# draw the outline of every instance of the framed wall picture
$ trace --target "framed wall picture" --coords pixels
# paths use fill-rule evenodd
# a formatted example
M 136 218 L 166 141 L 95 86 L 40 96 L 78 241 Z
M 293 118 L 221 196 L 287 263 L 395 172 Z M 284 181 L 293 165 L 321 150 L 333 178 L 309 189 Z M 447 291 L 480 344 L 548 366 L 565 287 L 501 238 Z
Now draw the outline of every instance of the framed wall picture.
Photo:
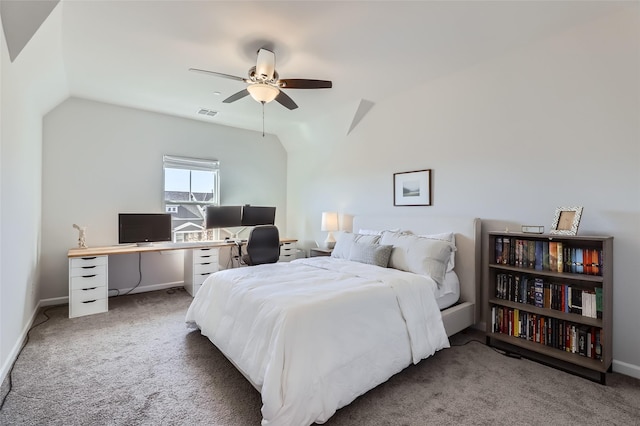
M 577 235 L 578 228 L 583 210 L 582 206 L 577 207 L 558 207 L 555 213 L 553 222 L 551 226 L 550 234 L 563 235 Z
M 407 172 L 394 173 L 393 177 L 394 185 L 394 206 L 431 206 L 431 169 L 422 170 Z

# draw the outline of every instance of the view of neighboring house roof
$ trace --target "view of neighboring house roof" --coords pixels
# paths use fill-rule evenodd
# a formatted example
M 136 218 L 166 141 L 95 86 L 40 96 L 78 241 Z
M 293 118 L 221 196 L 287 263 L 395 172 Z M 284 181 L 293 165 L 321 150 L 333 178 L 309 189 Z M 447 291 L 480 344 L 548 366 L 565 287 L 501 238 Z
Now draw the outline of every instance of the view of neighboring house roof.
M 200 232 L 204 230 L 205 229 L 203 226 L 195 224 L 191 222 L 186 222 L 174 228 L 174 232 Z

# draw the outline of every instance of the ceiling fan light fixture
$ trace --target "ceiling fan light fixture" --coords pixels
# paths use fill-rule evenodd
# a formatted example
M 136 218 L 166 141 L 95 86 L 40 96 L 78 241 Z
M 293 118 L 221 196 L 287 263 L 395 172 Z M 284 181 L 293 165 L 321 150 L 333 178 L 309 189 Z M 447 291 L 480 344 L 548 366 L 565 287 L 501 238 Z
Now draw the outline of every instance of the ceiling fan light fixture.
M 264 83 L 255 83 L 251 84 L 247 87 L 247 91 L 251 94 L 252 98 L 259 102 L 269 103 L 275 99 L 278 95 L 280 91 L 277 87 Z

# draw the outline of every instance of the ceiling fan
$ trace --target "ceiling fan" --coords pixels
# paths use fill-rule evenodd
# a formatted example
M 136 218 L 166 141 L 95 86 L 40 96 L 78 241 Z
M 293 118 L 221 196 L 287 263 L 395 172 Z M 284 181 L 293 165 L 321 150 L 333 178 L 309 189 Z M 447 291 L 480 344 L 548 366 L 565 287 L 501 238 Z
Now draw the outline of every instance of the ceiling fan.
M 249 69 L 247 78 L 211 71 L 193 68 L 188 70 L 244 82 L 248 84 L 246 88 L 238 92 L 223 100 L 223 103 L 230 103 L 251 95 L 255 100 L 264 104 L 274 100 L 290 110 L 298 108 L 298 105 L 281 89 L 319 89 L 332 87 L 332 82 L 325 80 L 301 79 L 280 79 L 275 67 L 275 53 L 265 48 L 260 48 L 257 53 L 257 61 L 255 66 Z

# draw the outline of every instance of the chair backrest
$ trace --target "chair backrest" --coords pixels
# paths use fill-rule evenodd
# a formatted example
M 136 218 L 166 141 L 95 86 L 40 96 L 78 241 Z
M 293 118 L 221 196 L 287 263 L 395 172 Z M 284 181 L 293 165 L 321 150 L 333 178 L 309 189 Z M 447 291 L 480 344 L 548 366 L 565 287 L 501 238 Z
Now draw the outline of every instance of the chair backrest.
M 273 225 L 260 225 L 262 226 L 257 226 L 252 229 L 247 242 L 247 252 L 251 265 L 255 265 L 267 263 L 274 263 L 278 261 L 280 254 L 280 245 L 279 232 L 277 227 Z

